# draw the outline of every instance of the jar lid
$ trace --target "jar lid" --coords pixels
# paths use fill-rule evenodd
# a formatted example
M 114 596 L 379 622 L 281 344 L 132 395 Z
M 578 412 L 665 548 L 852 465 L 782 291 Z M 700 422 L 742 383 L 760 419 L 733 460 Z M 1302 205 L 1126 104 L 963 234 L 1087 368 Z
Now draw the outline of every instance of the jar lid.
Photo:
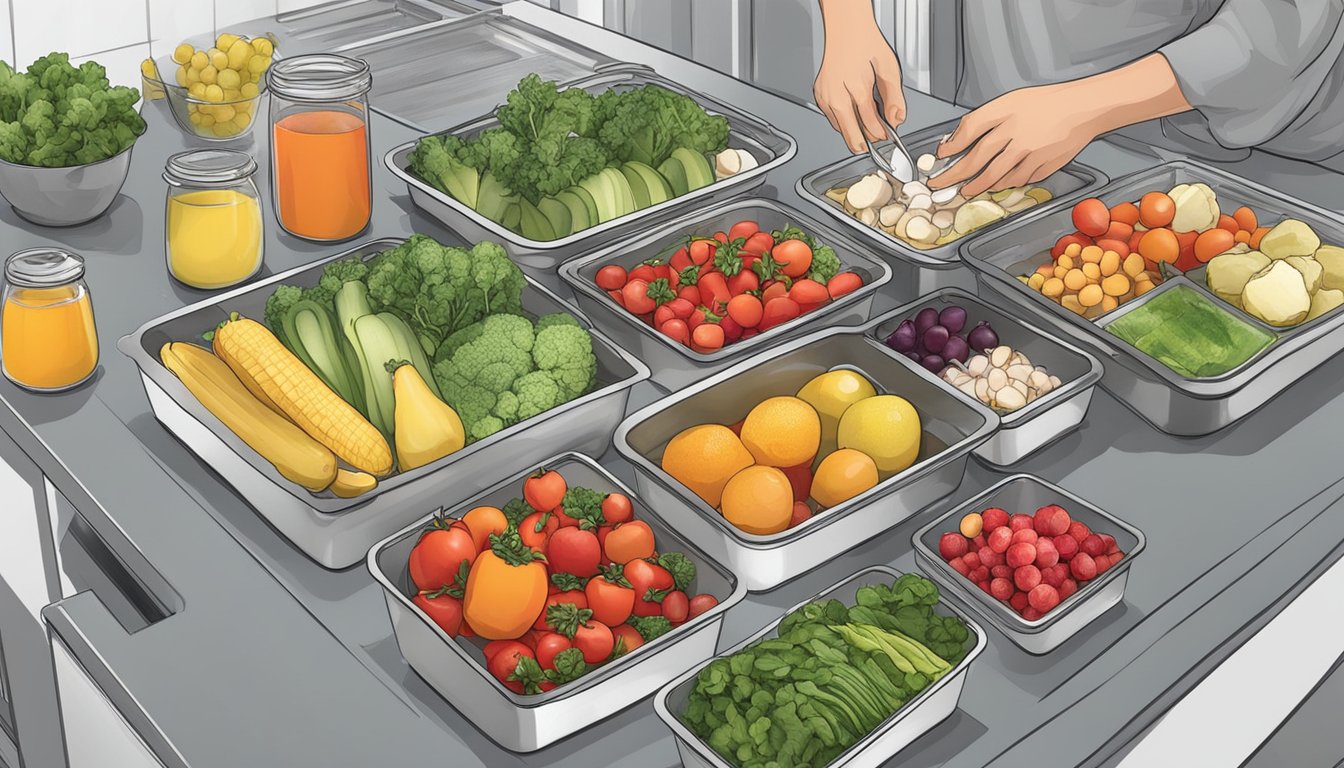
M 266 71 L 267 86 L 276 95 L 289 101 L 318 103 L 349 100 L 362 96 L 372 87 L 372 73 L 366 61 L 333 54 L 308 54 L 283 58 L 274 62 Z
M 249 177 L 258 169 L 255 160 L 246 153 L 232 150 L 212 149 L 202 149 L 177 153 L 167 158 L 163 178 L 170 184 L 176 185 L 187 184 L 214 185 L 230 184 Z
M 85 263 L 83 258 L 77 254 L 55 247 L 39 247 L 16 252 L 5 261 L 5 277 L 9 283 L 20 286 L 37 288 L 56 287 L 69 284 L 83 278 L 85 271 Z

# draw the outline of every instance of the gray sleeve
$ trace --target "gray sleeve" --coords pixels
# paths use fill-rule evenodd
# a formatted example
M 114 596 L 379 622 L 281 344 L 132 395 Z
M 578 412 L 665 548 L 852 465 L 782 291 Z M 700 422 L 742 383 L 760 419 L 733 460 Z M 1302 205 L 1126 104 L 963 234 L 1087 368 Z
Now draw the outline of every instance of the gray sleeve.
M 1227 0 L 1207 23 L 1160 49 L 1170 65 L 1186 99 L 1204 116 L 1214 137 L 1227 147 L 1253 147 L 1267 142 L 1285 130 L 1307 109 L 1341 61 L 1344 41 L 1341 19 L 1344 15 L 1344 0 Z

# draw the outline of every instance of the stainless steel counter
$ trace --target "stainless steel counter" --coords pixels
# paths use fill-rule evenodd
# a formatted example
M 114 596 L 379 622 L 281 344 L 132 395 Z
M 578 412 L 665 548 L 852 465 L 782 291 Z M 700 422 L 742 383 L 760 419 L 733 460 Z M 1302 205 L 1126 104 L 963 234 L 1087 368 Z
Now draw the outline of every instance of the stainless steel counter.
M 88 226 L 67 230 L 40 230 L 0 210 L 0 240 L 11 249 L 56 242 L 86 255 L 104 358 L 94 382 L 65 395 L 39 397 L 0 381 L 0 425 L 41 467 L 131 574 L 122 580 L 132 599 L 83 591 L 43 612 L 53 628 L 156 753 L 169 766 L 551 765 L 584 768 L 607 765 L 674 766 L 678 762 L 671 735 L 655 717 L 649 700 L 541 752 L 519 757 L 496 746 L 445 703 L 400 657 L 378 585 L 362 566 L 334 573 L 303 557 L 153 419 L 132 362 L 115 352 L 116 339 L 147 320 L 205 295 L 170 282 L 163 260 L 163 159 L 186 141 L 158 105 L 149 105 L 150 132 L 135 148 L 131 178 L 108 216 Z M 1016 467 L 1058 483 L 1146 531 L 1149 550 L 1131 573 L 1127 600 L 1049 656 L 1033 658 L 991 630 L 989 646 L 971 670 L 958 712 L 900 754 L 901 766 L 1003 766 L 1103 764 L 1339 554 L 1336 543 L 1344 540 L 1344 472 L 1338 463 L 1338 425 L 1344 424 L 1344 361 L 1336 359 L 1241 423 L 1213 436 L 1188 441 L 1160 434 L 1101 391 L 1081 429 Z M 821 115 L 681 59 L 521 1 L 504 11 L 617 60 L 636 61 L 759 116 L 795 136 L 800 153 L 768 179 L 760 193 L 806 209 L 794 191 L 796 178 L 843 155 L 845 148 Z M 774 591 L 753 595 L 727 615 L 721 645 L 732 645 L 772 620 L 781 609 L 872 563 L 914 570 L 909 536 L 928 518 L 919 517 Z M 1336 210 L 1344 209 L 1344 182 L 1312 166 L 1259 155 L 1230 169 Z M 407 192 L 379 165 L 371 238 L 421 231 L 449 241 L 454 236 L 412 208 Z M 1080 158 L 1114 177 L 1159 161 L 1140 144 L 1094 144 Z M 285 236 L 268 220 L 265 275 L 287 269 L 332 251 Z M 955 107 L 910 94 L 911 129 L 955 117 Z M 913 299 L 914 276 L 898 273 L 873 306 L 876 313 Z M 374 120 L 375 157 L 416 134 L 393 120 Z M 990 485 L 999 475 L 973 463 L 958 494 L 964 497 Z M 646 382 L 632 395 L 631 410 L 652 402 L 662 392 Z M 628 482 L 632 471 L 609 451 L 602 462 Z M 154 607 L 129 622 L 122 604 Z M 252 149 L 265 157 L 264 136 Z

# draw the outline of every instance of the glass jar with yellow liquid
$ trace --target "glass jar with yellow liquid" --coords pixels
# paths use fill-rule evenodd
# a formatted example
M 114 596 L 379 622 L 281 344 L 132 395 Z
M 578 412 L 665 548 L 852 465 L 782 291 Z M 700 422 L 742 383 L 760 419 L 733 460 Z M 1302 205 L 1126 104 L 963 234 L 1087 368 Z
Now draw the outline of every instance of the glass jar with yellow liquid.
M 5 376 L 20 387 L 43 392 L 61 391 L 79 385 L 91 376 L 97 367 L 99 352 L 90 294 L 84 281 L 85 263 L 79 255 L 56 248 L 35 248 L 14 253 L 5 263 L 3 309 L 0 313 L 0 362 Z
M 165 221 L 165 246 L 170 274 L 180 282 L 198 289 L 218 289 L 237 284 L 255 275 L 261 267 L 263 256 L 262 208 L 253 178 L 257 165 L 250 155 L 232 150 L 206 149 L 179 153 L 168 158 L 163 176 L 168 185 Z

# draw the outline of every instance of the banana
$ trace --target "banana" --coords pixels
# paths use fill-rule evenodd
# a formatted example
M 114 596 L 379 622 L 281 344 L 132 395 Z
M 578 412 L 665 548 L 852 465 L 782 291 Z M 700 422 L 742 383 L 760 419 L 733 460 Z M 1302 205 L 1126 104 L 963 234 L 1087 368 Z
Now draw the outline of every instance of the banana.
M 353 472 L 343 469 L 339 469 L 335 480 L 330 487 L 330 491 L 339 498 L 352 498 L 373 490 L 377 485 L 377 479 L 371 475 L 363 472 Z
M 206 408 L 250 447 L 272 464 L 283 477 L 313 492 L 325 490 L 337 479 L 338 469 L 335 455 L 294 424 L 270 409 L 252 394 L 225 363 L 205 349 L 189 343 L 170 342 L 161 349 L 160 356 L 162 362 Z

